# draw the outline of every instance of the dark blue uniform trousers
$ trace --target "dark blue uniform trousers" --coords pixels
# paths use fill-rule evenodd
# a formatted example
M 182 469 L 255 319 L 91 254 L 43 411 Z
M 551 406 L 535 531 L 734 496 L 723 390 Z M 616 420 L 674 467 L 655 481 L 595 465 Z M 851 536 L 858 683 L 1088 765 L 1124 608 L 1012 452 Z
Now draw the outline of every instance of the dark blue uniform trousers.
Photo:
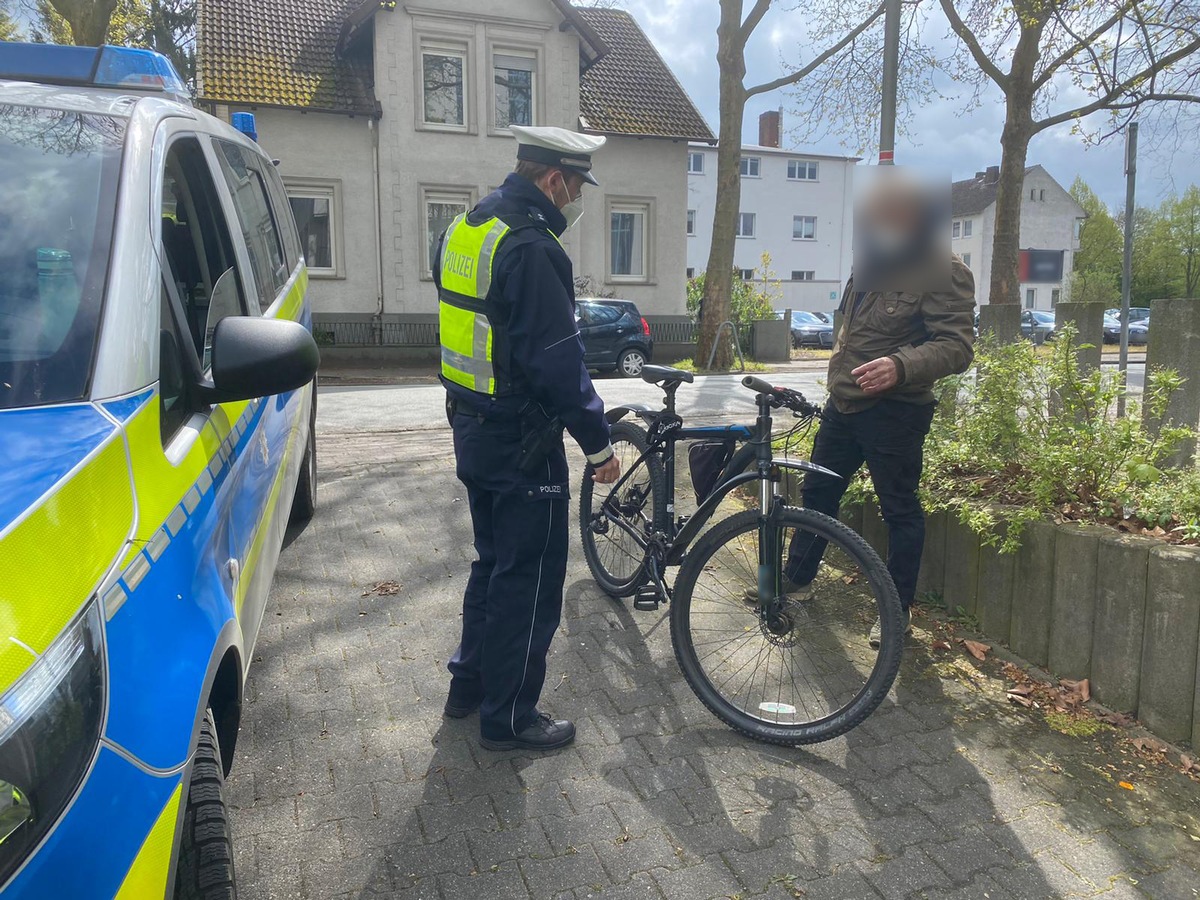
M 844 414 L 827 404 L 814 443 L 812 461 L 842 475 L 842 479 L 806 472 L 802 490 L 803 506 L 836 517 L 849 480 L 865 462 L 870 472 L 889 537 L 887 564 L 904 609 L 908 609 L 914 599 L 925 535 L 925 519 L 918 492 L 923 463 L 924 442 L 932 422 L 934 406 L 884 399 L 861 413 Z M 809 532 L 799 531 L 791 542 L 785 573 L 796 584 L 807 584 L 815 578 L 826 543 Z
M 452 677 L 450 697 L 458 705 L 480 699 L 480 727 L 483 738 L 507 740 L 533 723 L 545 677 L 547 652 L 560 621 L 568 544 L 568 469 L 561 441 L 546 461 L 543 470 L 529 476 L 517 472 L 521 436 L 516 419 L 499 420 L 459 413 L 452 418 L 458 477 L 467 488 L 477 560 L 473 563 L 464 596 L 461 643 L 448 664 Z

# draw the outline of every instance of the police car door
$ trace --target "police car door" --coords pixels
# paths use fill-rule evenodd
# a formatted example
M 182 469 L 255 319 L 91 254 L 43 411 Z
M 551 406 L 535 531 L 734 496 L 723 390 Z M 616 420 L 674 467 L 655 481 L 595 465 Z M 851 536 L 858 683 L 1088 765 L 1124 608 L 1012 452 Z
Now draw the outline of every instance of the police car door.
M 307 437 L 313 385 L 303 389 L 254 401 L 259 407 L 251 423 L 253 431 L 252 451 L 233 474 L 232 484 L 236 492 L 230 499 L 232 530 L 237 536 L 241 573 L 237 591 L 238 612 L 248 651 L 252 650 L 285 532 Z M 305 300 L 307 277 L 289 209 L 277 201 L 282 192 L 272 165 L 254 148 L 225 138 L 212 137 L 212 150 L 224 183 L 231 223 L 240 230 L 238 249 L 248 276 L 247 293 L 256 298 L 250 303 L 257 314 L 309 322 Z

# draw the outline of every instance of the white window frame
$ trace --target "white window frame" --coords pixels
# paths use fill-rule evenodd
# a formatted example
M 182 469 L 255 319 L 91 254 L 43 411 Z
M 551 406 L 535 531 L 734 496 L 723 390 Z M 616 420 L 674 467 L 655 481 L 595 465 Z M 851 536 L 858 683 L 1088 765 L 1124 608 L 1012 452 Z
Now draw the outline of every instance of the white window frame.
M 962 237 L 964 238 L 971 237 L 973 233 L 973 220 L 969 218 L 962 220 Z
M 815 182 L 819 181 L 819 162 L 815 160 L 810 160 L 798 158 L 789 158 L 787 165 L 787 180 L 794 181 Z M 804 165 L 805 176 L 793 175 L 794 166 L 797 170 L 800 165 Z M 807 173 L 811 170 L 814 174 L 809 178 Z
M 1051 308 L 1056 309 L 1059 302 L 1061 302 L 1061 288 L 1051 288 Z
M 686 235 L 691 236 L 696 236 L 696 209 L 687 209 Z
M 415 63 L 417 96 L 416 121 L 418 130 L 470 133 L 472 129 L 472 118 L 471 114 L 473 69 L 471 55 L 471 43 L 465 40 L 460 41 L 450 37 L 419 36 Z M 462 100 L 462 124 L 430 122 L 425 118 L 426 103 L 425 94 L 424 60 L 427 55 L 461 58 L 463 69 Z
M 607 283 L 616 284 L 654 284 L 655 274 L 656 200 L 650 197 L 608 197 L 606 205 L 605 224 L 605 270 Z M 617 213 L 630 213 L 643 215 L 642 248 L 643 272 L 636 274 L 613 274 L 612 269 L 612 216 Z
M 761 157 L 753 156 L 741 156 L 739 163 L 739 172 L 741 177 L 752 178 L 761 178 Z M 750 169 L 754 170 L 752 173 Z
M 687 171 L 689 175 L 701 175 L 705 174 L 705 153 L 693 150 L 688 152 L 688 166 Z M 699 160 L 699 168 L 694 169 L 691 163 L 695 160 Z
M 686 279 L 690 280 L 695 277 L 695 267 L 687 267 L 685 270 L 685 275 Z
M 757 220 L 756 213 L 750 212 L 739 212 L 735 229 L 735 237 L 741 239 L 754 239 L 756 236 L 756 228 Z M 744 230 L 744 224 L 747 220 L 750 225 L 749 233 Z
M 817 217 L 813 215 L 793 215 L 793 240 L 800 241 L 814 241 L 818 238 L 816 236 L 817 224 Z M 796 235 L 796 227 L 798 222 L 811 222 L 812 226 L 812 233 L 808 236 L 803 235 L 799 236 Z
M 1036 288 L 1026 288 L 1025 295 L 1025 310 L 1032 310 L 1036 309 L 1037 292 Z
M 952 239 L 957 239 L 961 237 L 961 221 L 955 219 L 952 223 Z
M 305 257 L 307 273 L 311 278 L 342 279 L 346 277 L 344 253 L 344 223 L 342 201 L 342 181 L 338 179 L 305 178 L 285 176 L 283 182 L 290 209 L 290 201 L 293 197 L 299 199 L 324 199 L 329 201 L 330 215 L 330 250 L 333 267 L 316 267 Z
M 455 185 L 421 185 L 419 202 L 420 216 L 419 238 L 420 270 L 420 280 L 425 281 L 433 281 L 433 275 L 430 265 L 428 249 L 430 245 L 430 239 L 436 239 L 437 235 L 429 235 L 429 204 L 434 203 L 465 203 L 465 211 L 469 211 L 476 203 L 476 190 L 471 187 Z
M 815 270 L 792 270 L 792 276 L 791 280 L 796 282 L 809 281 L 815 281 Z
M 755 269 L 738 269 L 739 276 L 742 281 L 750 281 L 754 280 Z
M 969 252 L 962 254 L 962 260 L 964 264 L 967 268 L 970 268 L 971 262 L 971 255 Z
M 492 134 L 511 135 L 510 127 L 497 125 L 496 118 L 497 92 L 495 79 L 496 61 L 497 57 L 508 57 L 526 59 L 532 64 L 531 95 L 531 125 L 536 126 L 543 120 L 542 108 L 541 74 L 543 70 L 542 53 L 536 48 L 500 44 L 489 47 L 488 87 L 488 97 L 489 101 L 488 116 L 489 129 Z

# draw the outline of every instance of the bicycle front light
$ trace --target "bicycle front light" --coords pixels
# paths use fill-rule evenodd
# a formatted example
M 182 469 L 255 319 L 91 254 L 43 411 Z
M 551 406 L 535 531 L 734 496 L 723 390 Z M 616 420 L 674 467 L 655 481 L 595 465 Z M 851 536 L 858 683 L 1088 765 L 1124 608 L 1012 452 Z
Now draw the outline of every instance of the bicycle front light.
M 7 881 L 55 823 L 75 793 L 92 760 L 99 738 L 103 718 L 105 687 L 104 656 L 100 604 L 93 600 L 0 700 L 0 886 Z

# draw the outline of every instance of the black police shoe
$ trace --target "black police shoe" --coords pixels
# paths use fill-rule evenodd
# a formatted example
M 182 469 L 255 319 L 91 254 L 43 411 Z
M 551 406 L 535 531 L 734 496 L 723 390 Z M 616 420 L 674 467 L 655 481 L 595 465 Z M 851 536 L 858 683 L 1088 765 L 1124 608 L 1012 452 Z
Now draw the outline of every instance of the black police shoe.
M 452 679 L 451 685 L 444 708 L 444 715 L 449 718 L 460 719 L 469 716 L 480 707 L 481 699 L 475 691 L 456 690 L 455 683 Z
M 569 745 L 575 739 L 576 731 L 574 724 L 567 720 L 555 720 L 547 714 L 540 713 L 532 724 L 510 739 L 500 740 L 481 738 L 481 742 L 484 748 L 496 751 L 523 749 L 536 750 L 553 750 Z

